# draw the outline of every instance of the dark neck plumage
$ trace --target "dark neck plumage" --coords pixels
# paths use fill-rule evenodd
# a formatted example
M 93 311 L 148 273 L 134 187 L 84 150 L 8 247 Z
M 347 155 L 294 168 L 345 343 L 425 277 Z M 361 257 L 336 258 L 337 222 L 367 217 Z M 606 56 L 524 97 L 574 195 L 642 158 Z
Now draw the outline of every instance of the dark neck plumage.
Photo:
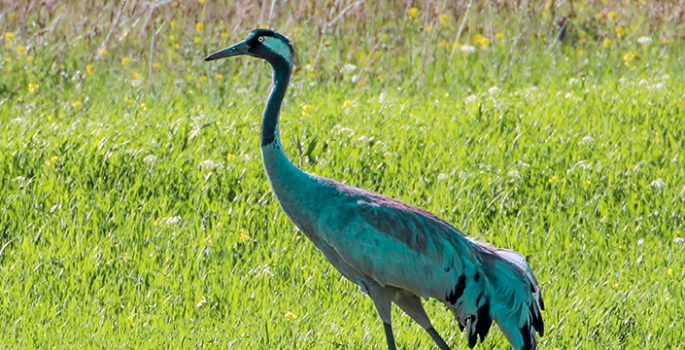
M 274 71 L 271 90 L 264 112 L 262 123 L 261 138 L 261 146 L 265 147 L 275 142 L 275 147 L 280 147 L 280 141 L 278 129 L 279 117 L 280 111 L 289 82 L 292 70 L 291 66 L 283 60 L 277 60 L 271 63 Z

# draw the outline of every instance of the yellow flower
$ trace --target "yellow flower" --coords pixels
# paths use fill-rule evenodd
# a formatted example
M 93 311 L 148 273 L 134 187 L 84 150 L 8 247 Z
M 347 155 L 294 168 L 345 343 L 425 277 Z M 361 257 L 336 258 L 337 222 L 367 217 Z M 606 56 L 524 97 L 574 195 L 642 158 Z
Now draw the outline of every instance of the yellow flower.
M 139 72 L 135 72 L 132 76 L 131 82 L 132 86 L 137 86 L 141 84 L 143 79 L 143 77 L 141 73 Z
M 177 23 L 177 21 L 176 20 L 172 20 L 170 23 L 170 28 L 173 29 L 176 27 Z
M 98 52 L 99 56 L 106 56 L 108 53 L 108 49 L 104 48 L 101 48 Z
M 237 157 L 236 155 L 232 153 L 228 153 L 226 156 L 227 161 L 230 162 L 234 161 Z
M 194 41 L 194 43 L 199 45 L 200 44 L 203 42 L 202 38 L 198 36 L 196 36 L 193 41 Z
M 268 27 L 266 25 L 262 24 L 260 25 L 258 25 L 257 28 L 260 29 L 267 29 Z
M 501 32 L 497 32 L 499 33 L 496 33 L 494 37 L 495 37 L 496 40 L 500 41 L 504 39 L 504 34 Z
M 3 61 L 7 64 L 11 63 L 11 58 L 9 57 L 5 57 Z
M 132 98 L 128 97 L 126 98 L 125 98 L 124 102 L 128 105 L 129 105 L 133 104 L 134 100 Z
M 672 277 L 672 270 L 673 269 L 669 268 L 668 267 L 666 275 L 670 277 L 671 275 Z
M 439 16 L 439 22 L 440 24 L 444 24 L 449 21 L 450 18 L 449 17 L 447 14 L 443 14 Z
M 49 160 L 45 163 L 46 166 L 51 167 L 56 164 L 56 163 L 59 159 L 59 157 L 55 155 L 53 156 L 51 156 Z
M 20 45 L 16 47 L 16 50 L 19 55 L 23 55 L 26 51 L 26 50 L 25 46 Z
M 155 62 L 152 63 L 152 68 L 155 69 L 159 68 L 160 67 L 160 63 L 155 61 Z
M 16 37 L 15 33 L 13 32 L 6 32 L 4 36 L 6 40 L 14 40 Z
M 625 28 L 621 26 L 617 26 L 615 29 L 616 35 L 619 39 L 620 38 L 625 34 Z
M 416 18 L 419 14 L 419 9 L 415 7 L 411 7 L 408 11 L 408 16 L 411 18 Z
M 614 11 L 610 11 L 609 13 L 608 11 L 607 17 L 613 21 L 616 19 L 616 13 Z
M 251 238 L 248 234 L 247 230 L 243 228 L 241 228 L 239 232 L 239 242 L 241 243 L 245 243 L 251 240 Z
M 354 101 L 350 100 L 345 100 L 343 103 L 343 108 L 348 108 L 353 105 Z
M 146 103 L 142 102 L 143 103 L 139 103 L 141 104 L 139 105 L 142 110 L 144 111 L 148 109 L 148 107 Z
M 550 2 L 546 2 L 545 5 L 545 10 L 549 11 L 552 7 L 552 3 Z
M 584 50 L 580 49 L 577 51 L 577 55 L 580 56 L 584 56 L 585 52 Z
M 176 39 L 175 35 L 171 34 L 173 35 L 169 35 L 168 38 L 169 41 L 174 42 Z
M 205 0 L 199 0 L 197 1 L 201 4 L 203 4 L 207 1 Z
M 606 48 L 611 46 L 613 43 L 613 41 L 611 39 L 607 38 L 605 39 L 604 39 L 602 43 L 602 47 Z
M 623 57 L 624 64 L 626 67 L 630 67 L 631 66 L 631 62 L 637 57 L 637 55 L 632 53 L 625 53 Z
M 93 74 L 94 70 L 94 66 L 91 64 L 89 64 L 85 66 L 85 69 L 88 74 Z
M 486 37 L 479 34 L 478 33 L 475 37 L 475 42 L 479 44 L 482 47 L 487 47 L 490 43 L 490 39 Z
M 223 80 L 224 76 L 221 74 L 216 74 L 214 77 L 214 79 L 219 81 Z
M 28 87 L 29 94 L 30 93 L 34 93 L 38 91 L 39 87 L 39 85 L 33 82 L 29 82 Z
M 28 55 L 26 56 L 26 60 L 29 64 L 33 63 L 34 60 L 34 56 L 32 55 Z
M 558 181 L 558 177 L 555 175 L 554 175 L 552 176 L 548 179 L 548 182 L 551 184 L 556 184 Z
M 82 107 L 83 105 L 84 104 L 80 101 L 73 101 L 71 104 L 72 107 L 76 109 L 78 109 Z
M 130 63 L 131 59 L 130 57 L 125 57 L 121 59 L 121 64 L 125 66 L 126 65 Z
M 434 28 L 431 26 L 426 26 L 425 31 L 428 33 L 432 32 Z
M 301 112 L 302 116 L 309 116 L 312 111 L 313 111 L 313 107 L 312 106 L 308 104 L 303 104 L 301 108 Z
M 204 24 L 201 22 L 197 22 L 195 26 L 195 30 L 198 32 L 200 32 L 204 30 Z
M 296 320 L 298 318 L 297 315 L 290 311 L 286 311 L 288 312 L 285 312 L 284 317 L 288 320 Z
M 234 76 L 231 78 L 232 82 L 237 83 L 241 80 L 240 79 L 238 76 Z

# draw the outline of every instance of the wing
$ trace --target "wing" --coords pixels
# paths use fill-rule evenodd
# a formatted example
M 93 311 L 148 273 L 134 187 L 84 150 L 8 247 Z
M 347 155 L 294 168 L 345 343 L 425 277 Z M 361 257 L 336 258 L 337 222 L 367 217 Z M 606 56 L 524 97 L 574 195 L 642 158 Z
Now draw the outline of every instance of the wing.
M 342 205 L 338 205 L 325 211 L 318 223 L 321 238 L 331 246 L 345 262 L 358 272 L 373 279 L 382 286 L 388 285 L 410 291 L 425 298 L 430 297 L 449 302 L 450 297 L 449 292 L 454 290 L 462 276 L 475 274 L 479 258 L 472 248 L 473 243 L 458 230 L 429 212 L 408 205 L 399 201 L 370 192 L 364 191 L 362 195 L 352 197 Z

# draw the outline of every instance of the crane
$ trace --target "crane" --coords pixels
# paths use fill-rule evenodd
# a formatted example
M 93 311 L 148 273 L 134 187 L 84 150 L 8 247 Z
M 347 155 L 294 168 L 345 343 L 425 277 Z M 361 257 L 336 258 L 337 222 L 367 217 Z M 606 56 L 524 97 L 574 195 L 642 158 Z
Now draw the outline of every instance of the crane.
M 255 29 L 241 42 L 207 56 L 204 61 L 242 55 L 248 55 L 266 60 L 273 69 L 272 83 L 262 119 L 260 140 L 263 163 L 274 193 L 287 216 L 313 243 L 342 275 L 359 286 L 362 292 L 370 297 L 383 323 L 388 350 L 396 350 L 391 321 L 391 307 L 394 303 L 426 330 L 441 350 L 451 349 L 434 328 L 422 305 L 422 299 L 435 299 L 445 304 L 455 315 L 461 331 L 466 329 L 468 345 L 472 348 L 486 337 L 494 320 L 515 350 L 537 349 L 536 332 L 542 337 L 544 329 L 541 311 L 544 305 L 539 285 L 526 259 L 516 251 L 496 248 L 475 241 L 447 222 L 424 210 L 374 192 L 350 186 L 300 170 L 285 156 L 279 134 L 279 114 L 291 76 L 294 58 L 294 50 L 289 40 L 283 35 L 268 29 Z

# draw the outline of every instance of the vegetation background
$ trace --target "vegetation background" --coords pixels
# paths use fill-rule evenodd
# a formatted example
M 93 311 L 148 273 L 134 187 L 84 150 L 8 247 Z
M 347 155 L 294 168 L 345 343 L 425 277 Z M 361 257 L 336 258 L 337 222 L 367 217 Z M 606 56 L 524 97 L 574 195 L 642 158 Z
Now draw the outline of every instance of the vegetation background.
M 265 63 L 245 58 L 206 64 L 201 57 L 242 39 L 253 27 L 271 27 L 291 37 L 298 52 L 298 65 L 283 111 L 282 135 L 287 154 L 305 170 L 383 193 L 434 212 L 478 239 L 525 253 L 540 280 L 546 300 L 544 349 L 682 349 L 682 302 L 685 298 L 685 199 L 684 142 L 685 3 L 681 1 L 326 1 L 109 1 L 3 0 L 0 7 L 0 348 L 79 348 L 384 349 L 383 330 L 370 301 L 340 276 L 284 216 L 269 188 L 259 157 L 258 125 L 270 78 Z M 430 337 L 395 309 L 398 344 L 407 349 L 432 349 Z M 452 317 L 438 303 L 428 302 L 428 312 L 454 349 L 467 344 Z M 482 348 L 509 348 L 503 336 L 494 329 Z

